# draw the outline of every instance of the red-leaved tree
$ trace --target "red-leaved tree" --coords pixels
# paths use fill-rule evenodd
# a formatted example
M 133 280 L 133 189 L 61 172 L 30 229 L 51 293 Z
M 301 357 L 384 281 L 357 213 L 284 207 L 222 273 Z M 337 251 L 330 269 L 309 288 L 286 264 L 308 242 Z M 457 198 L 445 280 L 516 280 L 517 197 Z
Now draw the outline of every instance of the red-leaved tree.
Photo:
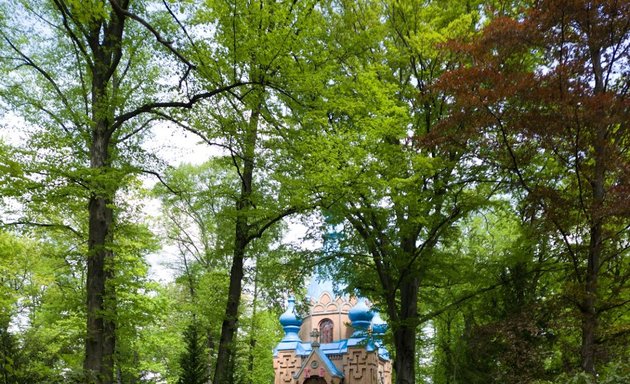
M 559 257 L 566 269 L 563 293 L 578 314 L 580 341 L 580 364 L 583 371 L 594 374 L 607 341 L 628 334 L 622 327 L 616 327 L 608 314 L 628 305 L 629 299 L 623 292 L 630 273 L 623 261 L 628 255 L 630 204 L 630 135 L 628 128 L 630 102 L 628 98 L 630 5 L 629 1 L 539 0 L 516 17 L 496 17 L 472 42 L 452 42 L 449 48 L 462 54 L 462 67 L 444 74 L 438 86 L 451 95 L 454 106 L 450 122 L 468 127 L 490 142 L 494 159 L 501 170 L 511 172 L 515 181 L 514 196 L 520 198 L 522 210 L 528 218 L 544 223 L 546 230 L 538 235 L 554 237 L 562 251 Z

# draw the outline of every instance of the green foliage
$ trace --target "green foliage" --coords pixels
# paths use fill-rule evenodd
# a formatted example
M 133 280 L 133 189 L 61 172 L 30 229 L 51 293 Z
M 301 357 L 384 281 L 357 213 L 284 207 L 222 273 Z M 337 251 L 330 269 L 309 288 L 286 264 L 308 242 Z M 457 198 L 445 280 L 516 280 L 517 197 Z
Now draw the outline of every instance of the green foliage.
M 564 373 L 560 375 L 553 381 L 536 381 L 535 384 L 604 384 L 622 384 L 627 383 L 630 378 L 630 368 L 627 363 L 622 362 L 620 363 L 612 363 L 606 366 L 602 367 L 601 373 L 598 374 L 597 379 L 590 375 L 584 372 L 580 372 L 575 374 L 568 374 Z
M 209 348 L 209 364 L 216 356 L 221 324 L 224 314 L 229 278 L 229 256 L 233 249 L 234 233 L 228 229 L 234 225 L 236 217 L 234 209 L 237 192 L 237 176 L 229 169 L 230 159 L 217 158 L 198 166 L 184 165 L 172 170 L 166 177 L 167 184 L 179 193 L 173 194 L 162 186 L 156 186 L 154 193 L 163 201 L 164 223 L 170 241 L 177 246 L 179 258 L 175 286 L 176 304 L 172 308 L 177 315 L 175 319 L 182 327 L 187 318 L 195 318 Z M 269 229 L 262 237 L 251 242 L 248 251 L 252 258 L 245 275 L 246 290 L 239 316 L 242 329 L 236 345 L 235 373 L 239 380 L 250 382 L 268 379 L 273 373 L 268 362 L 271 350 L 278 339 L 278 326 L 275 311 L 270 315 L 268 309 L 277 309 L 290 281 L 298 287 L 301 282 L 298 274 L 288 265 L 288 261 L 295 257 L 288 248 L 273 245 L 283 227 L 277 226 Z M 262 204 L 257 210 L 269 208 Z M 257 308 L 253 313 L 249 309 L 253 306 Z M 251 286 L 258 287 L 252 292 Z M 254 340 L 254 348 L 249 344 Z
M 553 280 L 545 278 L 542 271 L 554 268 L 543 245 L 530 238 L 511 208 L 505 203 L 496 202 L 492 209 L 487 209 L 460 223 L 461 236 L 446 249 L 441 260 L 437 260 L 427 276 L 435 285 L 426 289 L 422 299 L 423 304 L 436 314 L 430 322 L 435 334 L 430 340 L 430 357 L 435 360 L 431 371 L 424 373 L 437 383 L 528 383 L 536 379 L 545 378 L 549 375 L 545 362 L 554 343 L 555 324 L 550 321 L 553 311 L 551 303 L 543 298 L 553 286 Z
M 473 160 L 479 149 L 478 142 L 459 127 L 440 124 L 449 111 L 445 99 L 430 87 L 450 64 L 451 57 L 435 45 L 452 37 L 473 33 L 478 15 L 474 5 L 462 2 L 437 2 L 426 5 L 411 1 L 379 2 L 362 1 L 336 4 L 326 16 L 335 37 L 324 41 L 337 57 L 327 69 L 325 83 L 319 88 L 316 106 L 300 115 L 300 142 L 295 142 L 295 152 L 307 180 L 306 186 L 325 209 L 330 223 L 344 225 L 340 244 L 321 258 L 328 264 L 321 269 L 337 280 L 347 282 L 349 290 L 370 297 L 388 317 L 394 334 L 396 367 L 406 367 L 397 373 L 399 382 L 413 380 L 414 364 L 403 359 L 414 360 L 416 334 L 423 318 L 417 310 L 418 291 L 424 286 L 431 286 L 430 273 L 433 263 L 446 256 L 444 248 L 457 237 L 455 223 L 486 204 L 492 192 L 491 183 L 484 183 L 487 167 Z M 327 231 L 327 222 L 320 230 Z
M 0 326 L 0 377 L 2 384 L 8 384 L 17 381 L 16 376 L 16 359 L 18 356 L 17 344 L 14 336 L 7 331 L 7 327 L 4 324 Z
M 628 42 L 627 9 L 613 2 L 502 1 L 393 0 L 327 1 L 132 1 L 122 38 L 110 51 L 97 53 L 118 17 L 109 1 L 33 0 L 0 4 L 0 110 L 5 122 L 2 132 L 25 138 L 0 145 L 0 383 L 60 383 L 82 381 L 86 334 L 86 270 L 88 257 L 103 249 L 115 256 L 106 265 L 108 296 L 99 316 L 116 323 L 115 369 L 118 382 L 206 383 L 219 354 L 229 350 L 236 384 L 272 382 L 271 349 L 282 335 L 277 320 L 279 305 L 286 290 L 300 291 L 304 273 L 314 270 L 347 284 L 348 290 L 369 297 L 391 322 L 388 337 L 400 382 L 465 383 L 624 383 L 630 380 L 625 358 L 628 354 L 628 175 L 627 82 L 620 56 Z M 161 233 L 155 233 L 140 203 L 145 197 L 138 175 L 165 169 L 157 153 L 147 153 L 142 145 L 156 119 L 165 119 L 212 145 L 212 161 L 166 169 L 152 195 L 162 202 Z M 326 237 L 323 252 L 305 250 L 300 243 L 283 243 L 284 216 L 313 209 L 326 213 L 303 218 L 310 240 Z M 218 350 L 230 284 L 243 271 L 241 300 L 233 344 Z M 102 244 L 90 244 L 87 200 L 104 197 L 114 221 Z M 146 105 L 172 97 L 178 100 L 236 82 L 246 83 L 198 104 L 189 112 L 173 113 Z M 150 279 L 146 255 L 162 251 L 160 245 L 176 249 L 175 281 L 161 284 Z M 589 316 L 597 328 L 591 350 L 598 363 L 586 368 L 598 377 L 579 372 L 583 328 Z M 93 87 L 100 74 L 99 57 L 123 48 L 102 88 Z M 95 134 L 109 131 L 102 164 L 94 165 Z M 246 259 L 243 270 L 229 276 L 233 260 Z M 598 66 L 611 74 L 603 85 Z
M 78 287 L 82 283 L 71 276 L 74 271 L 72 266 L 64 263 L 57 253 L 63 248 L 43 241 L 35 241 L 37 232 L 29 233 L 29 238 L 2 231 L 0 235 L 0 296 L 2 300 L 0 330 L 4 344 L 3 353 L 7 353 L 11 361 L 12 379 L 8 381 L 21 383 L 38 382 L 60 383 L 64 381 L 62 374 L 64 370 L 72 370 L 80 367 L 82 358 L 81 327 L 85 325 L 81 313 L 83 298 Z
M 177 384 L 206 384 L 209 378 L 209 374 L 207 358 L 207 351 L 204 345 L 204 341 L 200 334 L 200 329 L 199 325 L 195 323 L 191 323 L 185 328 L 183 335 L 185 341 L 186 349 L 180 358 L 180 368 L 181 372 Z
M 444 74 L 440 81 L 440 89 L 446 89 L 456 104 L 450 122 L 464 125 L 490 139 L 489 146 L 495 149 L 482 154 L 496 164 L 497 172 L 510 177 L 510 191 L 529 235 L 547 249 L 541 253 L 554 268 L 543 275 L 557 282 L 548 291 L 538 293 L 553 307 L 559 359 L 553 357 L 547 367 L 552 371 L 571 371 L 579 369 L 593 376 L 611 357 L 622 355 L 627 350 L 619 346 L 627 339 L 617 306 L 627 306 L 627 298 L 618 287 L 627 283 L 627 266 L 620 259 L 627 258 L 628 248 L 619 244 L 627 242 L 628 215 L 625 209 L 626 197 L 620 199 L 619 190 L 628 190 L 627 136 L 616 129 L 627 119 L 627 109 L 617 107 L 626 102 L 626 90 L 610 79 L 623 76 L 621 68 L 627 59 L 606 54 L 619 44 L 627 46 L 630 29 L 619 21 L 627 18 L 627 10 L 615 3 L 604 4 L 596 11 L 588 1 L 578 1 L 570 3 L 541 1 L 508 17 L 496 17 L 470 44 L 462 41 L 452 44 L 453 50 L 465 56 L 470 63 Z
M 134 188 L 135 176 L 143 172 L 149 160 L 140 144 L 154 118 L 145 116 L 145 112 L 158 108 L 162 97 L 177 93 L 157 80 L 158 69 L 169 59 L 158 54 L 156 50 L 167 45 L 154 38 L 166 19 L 158 17 L 151 27 L 152 15 L 142 2 L 66 1 L 35 1 L 16 2 L 12 13 L 5 13 L 5 23 L 10 26 L 0 31 L 2 48 L 11 53 L 2 57 L 3 74 L 0 81 L 1 108 L 20 118 L 26 138 L 16 153 L 16 161 L 23 165 L 19 170 L 9 162 L 3 167 L 10 172 L 7 178 L 12 187 L 6 188 L 2 197 L 9 196 L 22 205 L 17 222 L 25 225 L 65 230 L 74 235 L 74 249 L 80 250 L 85 258 L 82 265 L 89 266 L 85 280 L 78 279 L 79 285 L 86 288 L 87 330 L 83 335 L 86 350 L 85 367 L 86 375 L 97 375 L 97 381 L 109 383 L 113 380 L 114 361 L 121 366 L 135 358 L 131 350 L 137 327 L 147 322 L 151 307 L 138 291 L 145 289 L 146 266 L 139 260 L 148 249 L 146 231 L 131 230 L 126 216 L 131 210 L 125 199 Z M 122 341 L 115 343 L 115 329 Z
M 239 339 L 239 343 L 236 361 L 237 367 L 235 371 L 235 382 L 245 384 L 263 384 L 273 382 L 275 373 L 272 364 L 268 364 L 273 360 L 272 351 L 282 337 L 283 332 L 279 324 L 277 311 L 263 310 L 254 315 L 245 313 L 241 321 L 245 324 L 243 337 Z

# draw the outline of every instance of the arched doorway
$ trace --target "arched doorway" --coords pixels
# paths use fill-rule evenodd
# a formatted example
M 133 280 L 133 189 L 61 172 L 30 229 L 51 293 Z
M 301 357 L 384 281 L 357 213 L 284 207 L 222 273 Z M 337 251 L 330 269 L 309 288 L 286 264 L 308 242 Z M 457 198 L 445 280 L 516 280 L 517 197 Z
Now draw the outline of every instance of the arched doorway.
M 304 384 L 327 384 L 326 380 L 322 377 L 318 376 L 311 376 L 311 377 L 306 379 L 303 383 Z

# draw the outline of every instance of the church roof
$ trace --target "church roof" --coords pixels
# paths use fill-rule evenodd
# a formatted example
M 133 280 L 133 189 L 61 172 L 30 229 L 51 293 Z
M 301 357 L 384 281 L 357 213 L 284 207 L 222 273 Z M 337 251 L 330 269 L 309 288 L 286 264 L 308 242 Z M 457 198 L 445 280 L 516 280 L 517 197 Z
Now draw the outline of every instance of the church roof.
M 338 370 L 338 369 L 327 356 L 326 354 L 322 352 L 319 348 L 314 348 L 307 358 L 305 363 L 303 364 L 301 368 L 294 376 L 296 378 L 300 377 L 305 369 L 309 369 L 307 368 L 310 367 L 310 363 L 316 358 L 323 364 L 325 368 L 331 376 L 343 378 L 344 376 L 342 372 Z
M 371 339 L 367 339 L 363 337 L 351 337 L 353 338 L 339 340 L 329 343 L 321 343 L 319 349 L 323 355 L 342 355 L 348 353 L 348 347 L 363 346 L 370 352 L 378 349 L 379 357 L 385 360 L 389 360 L 389 354 L 386 349 L 379 346 Z M 288 350 L 294 350 L 298 356 L 308 356 L 313 352 L 312 342 L 301 342 L 297 341 L 287 342 L 282 341 L 274 348 L 273 357 L 277 356 L 277 351 Z
M 298 334 L 302 321 L 297 314 L 295 308 L 295 300 L 293 296 L 288 297 L 288 303 L 286 311 L 280 316 L 279 320 L 285 332 L 285 335 L 281 342 L 293 342 L 300 341 Z
M 332 298 L 336 297 L 335 291 L 335 287 L 337 287 L 337 290 L 342 289 L 342 286 L 333 284 L 332 280 L 326 279 L 321 279 L 319 275 L 316 274 L 311 277 L 311 280 L 307 289 L 307 297 L 314 300 L 318 300 L 324 292 L 328 292 Z

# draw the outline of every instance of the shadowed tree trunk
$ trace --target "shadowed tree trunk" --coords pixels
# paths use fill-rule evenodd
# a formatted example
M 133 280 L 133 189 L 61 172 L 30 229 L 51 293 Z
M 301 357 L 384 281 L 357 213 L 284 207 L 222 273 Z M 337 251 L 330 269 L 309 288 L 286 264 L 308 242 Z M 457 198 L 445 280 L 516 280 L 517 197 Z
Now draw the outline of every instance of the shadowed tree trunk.
M 252 377 L 254 370 L 255 355 L 254 353 L 257 342 L 257 329 L 256 327 L 257 323 L 256 319 L 257 313 L 257 304 L 259 291 L 258 286 L 258 265 L 256 265 L 254 279 L 254 288 L 252 304 L 252 317 L 249 334 L 250 333 L 248 360 L 248 371 L 251 377 Z
M 394 363 L 394 368 L 396 372 L 396 384 L 415 384 L 416 352 L 417 322 L 418 318 L 417 306 L 419 279 L 415 278 L 401 286 L 401 298 L 400 311 L 401 317 L 406 320 L 400 325 L 393 327 L 394 341 L 396 352 Z
M 241 187 L 240 195 L 236 203 L 235 239 L 228 293 L 228 299 L 219 342 L 219 350 L 215 367 L 214 384 L 233 384 L 233 365 L 235 338 L 238 327 L 238 312 L 242 289 L 242 281 L 244 274 L 244 261 L 247 246 L 253 238 L 250 233 L 252 229 L 248 221 L 248 212 L 252 207 L 253 178 L 255 163 L 255 150 L 258 132 L 258 122 L 260 114 L 261 102 L 259 101 L 252 110 L 246 134 L 243 152 L 243 167 L 240 175 Z
M 94 23 L 87 37 L 92 56 L 93 63 L 90 67 L 92 82 L 91 141 L 89 146 L 90 162 L 90 169 L 102 178 L 91 186 L 88 208 L 89 217 L 87 275 L 87 334 L 85 346 L 86 350 L 84 366 L 87 375 L 100 384 L 109 384 L 114 382 L 115 321 L 116 301 L 114 289 L 110 282 L 114 271 L 113 253 L 111 249 L 114 221 L 113 198 L 118 188 L 118 180 L 111 176 L 111 160 L 114 104 L 111 99 L 112 89 L 111 81 L 122 56 L 122 38 L 125 20 L 125 16 L 112 9 L 108 25 L 102 20 Z M 122 1 L 120 5 L 125 9 L 129 6 L 129 1 Z
M 598 281 L 603 240 L 602 236 L 603 212 L 605 192 L 605 179 L 607 154 L 606 150 L 607 130 L 605 125 L 600 124 L 596 129 L 593 148 L 594 152 L 594 174 L 590 182 L 593 196 L 591 206 L 590 228 L 587 266 L 585 278 L 584 293 L 584 299 L 581 307 L 582 319 L 581 367 L 584 371 L 595 375 L 596 340 L 598 325 L 597 301 L 598 293 Z M 600 47 L 594 46 L 594 41 L 589 41 L 589 49 L 595 83 L 593 90 L 596 96 L 603 93 L 605 89 L 603 81 L 604 75 L 601 60 L 602 53 Z

